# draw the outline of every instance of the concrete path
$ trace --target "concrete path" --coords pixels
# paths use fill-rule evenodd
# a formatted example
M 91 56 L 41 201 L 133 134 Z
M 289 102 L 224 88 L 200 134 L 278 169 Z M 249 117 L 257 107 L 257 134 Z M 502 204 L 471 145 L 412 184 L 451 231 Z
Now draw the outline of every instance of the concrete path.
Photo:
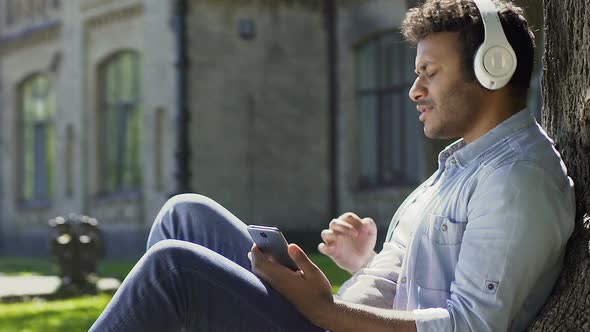
M 56 276 L 0 276 L 0 303 L 4 299 L 8 298 L 27 297 L 41 297 L 53 295 L 60 286 L 60 278 Z M 98 280 L 97 287 L 99 291 L 110 292 L 114 292 L 120 285 L 120 281 L 113 278 L 103 278 Z

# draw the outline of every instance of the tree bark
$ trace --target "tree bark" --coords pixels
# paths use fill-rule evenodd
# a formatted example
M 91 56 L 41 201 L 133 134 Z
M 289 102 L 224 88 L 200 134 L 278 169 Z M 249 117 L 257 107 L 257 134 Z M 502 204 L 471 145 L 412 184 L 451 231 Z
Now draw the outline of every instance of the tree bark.
M 546 46 L 545 47 L 543 82 L 543 122 L 549 135 L 553 137 L 560 152 L 575 183 L 576 195 L 576 227 L 573 235 L 568 244 L 564 268 L 551 297 L 535 321 L 530 327 L 528 331 L 590 331 L 590 230 L 590 157 L 590 2 L 577 0 L 544 0 Z

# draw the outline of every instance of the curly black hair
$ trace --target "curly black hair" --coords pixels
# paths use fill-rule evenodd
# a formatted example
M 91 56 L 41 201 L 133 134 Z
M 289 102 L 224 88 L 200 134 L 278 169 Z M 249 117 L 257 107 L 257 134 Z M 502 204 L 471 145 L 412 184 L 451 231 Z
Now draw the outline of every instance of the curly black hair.
M 459 39 L 462 46 L 463 61 L 465 78 L 469 81 L 475 80 L 473 65 L 475 54 L 484 39 L 484 28 L 480 14 L 473 0 L 425 0 L 422 4 L 409 10 L 401 26 L 402 33 L 407 40 L 415 44 L 429 35 L 438 32 L 459 32 Z M 524 10 L 507 0 L 493 0 L 497 7 L 504 32 L 516 54 L 518 64 L 515 72 L 509 83 L 518 97 L 526 97 L 529 86 L 534 64 L 534 53 L 535 43 L 533 34 L 524 15 Z

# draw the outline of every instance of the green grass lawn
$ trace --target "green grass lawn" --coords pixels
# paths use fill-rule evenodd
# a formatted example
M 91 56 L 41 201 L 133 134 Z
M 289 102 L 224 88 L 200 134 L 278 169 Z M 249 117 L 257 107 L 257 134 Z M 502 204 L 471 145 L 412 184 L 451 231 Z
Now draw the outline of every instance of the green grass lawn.
M 109 295 L 101 295 L 97 296 L 87 296 L 75 298 L 67 300 L 51 301 L 46 302 L 42 301 L 37 301 L 26 303 L 4 304 L 0 304 L 0 332 L 49 332 L 66 331 L 70 332 L 83 331 L 87 331 L 107 304 L 111 298 Z
M 0 332 L 50 332 L 65 331 L 70 332 L 87 331 L 111 299 L 110 295 L 103 294 L 95 296 L 83 296 L 65 300 L 49 301 L 38 301 L 10 304 L 0 304 Z M 38 259 L 6 258 L 0 258 L 0 273 L 11 275 L 23 274 L 28 275 L 54 275 L 58 272 L 56 267 L 50 261 Z M 335 292 L 348 277 L 348 273 L 341 270 L 327 257 L 319 254 L 311 255 L 312 260 L 324 271 L 331 282 Z M 104 277 L 114 277 L 123 279 L 135 262 L 104 262 L 99 267 L 99 276 Z
M 24 258 L 0 257 L 0 273 L 7 275 L 54 275 L 58 274 L 58 267 L 52 262 L 46 259 Z

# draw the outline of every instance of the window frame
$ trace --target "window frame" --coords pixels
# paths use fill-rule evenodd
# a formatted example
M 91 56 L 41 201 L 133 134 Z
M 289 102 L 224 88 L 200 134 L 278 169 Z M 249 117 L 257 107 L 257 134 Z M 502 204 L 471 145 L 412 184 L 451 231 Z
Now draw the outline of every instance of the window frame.
M 406 165 L 401 165 L 398 173 L 393 168 L 396 156 L 406 156 L 409 151 L 409 131 L 406 125 L 411 119 L 409 106 L 410 102 L 407 94 L 414 81 L 414 67 L 404 71 L 404 65 L 414 58 L 411 51 L 411 45 L 404 40 L 399 30 L 388 30 L 372 34 L 356 45 L 354 51 L 356 76 L 354 89 L 357 102 L 356 106 L 359 132 L 358 145 L 358 185 L 361 190 L 381 189 L 390 187 L 413 186 L 420 182 L 420 173 L 418 169 L 412 178 L 409 174 L 410 168 Z M 363 98 L 373 97 L 376 117 L 375 135 L 372 139 L 378 145 L 374 147 L 366 147 L 363 143 L 363 112 L 367 112 L 363 105 Z M 371 87 L 362 87 L 363 81 L 361 52 L 368 47 L 375 47 L 374 56 L 371 66 L 374 70 Z M 364 149 L 373 149 L 376 156 L 375 164 L 376 175 L 365 173 L 362 159 L 369 150 Z M 403 48 L 393 47 L 397 60 L 386 61 L 386 49 L 389 43 L 406 46 Z M 421 153 L 417 150 L 415 164 L 420 168 L 423 161 Z M 402 140 L 398 151 L 394 150 L 394 135 Z M 394 84 L 392 75 L 393 67 L 400 76 Z M 399 116 L 399 125 L 395 125 L 391 122 L 394 116 Z M 396 105 L 386 106 L 387 100 L 397 100 Z M 390 119 L 389 123 L 383 120 L 386 119 Z M 396 113 L 397 109 L 402 111 Z
M 38 72 L 28 76 L 19 83 L 16 90 L 17 104 L 16 126 L 18 133 L 16 137 L 16 148 L 17 154 L 16 165 L 17 207 L 25 209 L 46 209 L 52 206 L 56 192 L 56 179 L 55 175 L 57 159 L 57 142 L 55 120 L 57 107 L 54 82 L 49 75 Z M 40 119 L 29 118 L 34 117 L 26 107 L 31 103 L 37 102 L 34 98 L 29 101 L 25 100 L 27 89 L 35 89 L 40 80 L 45 80 L 47 85 L 44 98 L 39 98 L 44 100 L 44 111 L 36 111 L 45 115 L 37 114 Z M 45 156 L 45 169 L 42 173 L 38 170 L 39 164 L 37 158 Z M 38 125 L 42 125 L 45 131 L 43 139 L 36 136 Z M 42 155 L 38 155 L 39 142 L 45 142 Z M 31 131 L 32 141 L 28 141 L 26 137 L 27 130 Z M 32 175 L 27 171 L 29 162 L 32 169 Z M 44 195 L 39 195 L 41 188 L 45 188 Z M 26 176 L 32 176 L 32 179 L 27 180 Z M 29 193 L 28 185 L 32 186 Z M 29 147 L 33 151 L 26 151 Z M 41 183 L 37 182 L 41 177 Z
M 141 150 L 143 135 L 143 123 L 141 73 L 142 60 L 141 54 L 134 50 L 121 50 L 111 55 L 99 64 L 97 70 L 97 110 L 96 115 L 97 119 L 96 134 L 97 178 L 96 199 L 101 200 L 133 200 L 140 196 L 143 183 L 143 177 L 141 163 L 143 154 Z M 118 144 L 114 151 L 117 156 L 115 162 L 119 167 L 112 167 L 106 157 L 113 153 L 109 145 L 108 129 L 109 121 L 108 117 L 111 112 L 118 118 L 120 112 L 134 112 L 130 116 L 126 115 L 125 119 L 135 121 L 138 126 L 134 142 L 126 142 L 125 146 Z M 109 91 L 109 84 L 108 71 L 110 66 L 121 66 L 121 62 L 128 55 L 133 59 L 131 65 L 134 69 L 132 79 L 133 98 L 127 100 L 119 99 L 112 101 L 107 95 Z M 124 152 L 129 149 L 129 144 L 135 144 L 136 156 L 129 161 L 130 165 L 126 164 Z M 129 126 L 129 120 L 124 128 L 120 127 L 121 123 L 115 120 L 118 128 L 116 136 L 125 135 L 124 140 L 128 139 L 127 133 Z M 131 172 L 136 181 L 130 181 L 133 183 L 124 183 L 125 172 Z M 111 176 L 116 177 L 114 186 L 110 187 L 108 181 L 112 181 Z M 117 169 L 115 175 L 108 175 L 109 169 Z M 121 74 L 121 69 L 114 68 L 116 74 Z M 133 169 L 128 168 L 135 168 L 135 174 Z

